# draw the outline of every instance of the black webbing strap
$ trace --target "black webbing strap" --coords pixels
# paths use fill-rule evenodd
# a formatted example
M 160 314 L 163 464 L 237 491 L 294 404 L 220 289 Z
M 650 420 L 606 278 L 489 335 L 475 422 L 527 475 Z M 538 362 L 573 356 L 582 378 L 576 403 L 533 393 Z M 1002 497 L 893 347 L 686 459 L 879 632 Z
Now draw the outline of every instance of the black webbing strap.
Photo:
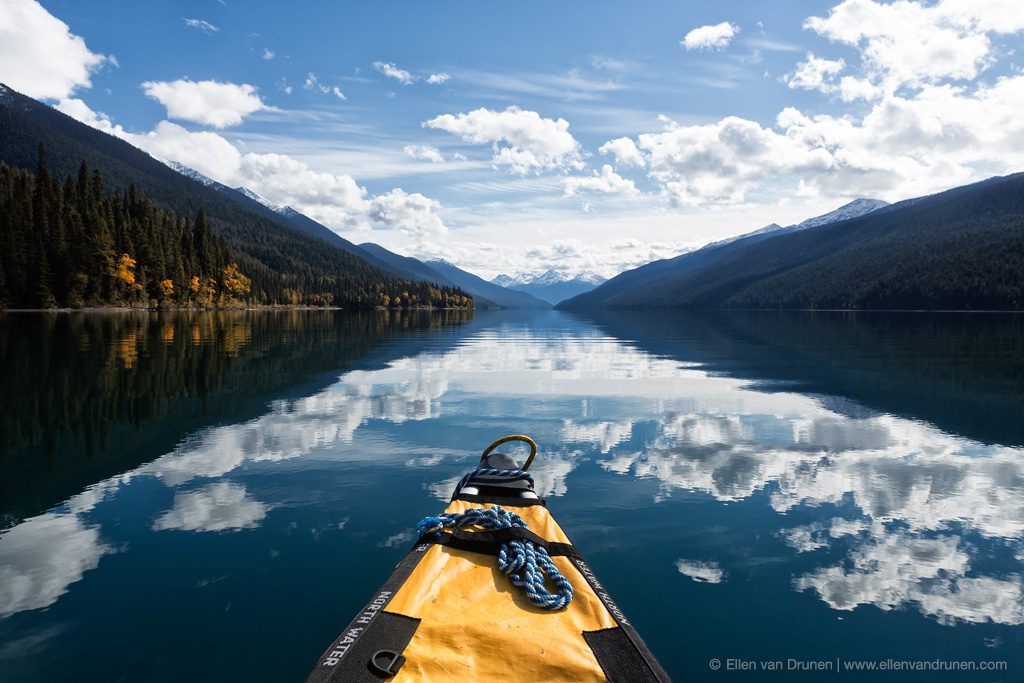
M 539 505 L 546 506 L 546 501 L 541 498 L 527 498 L 483 495 L 465 494 L 459 493 L 451 500 L 457 500 L 476 503 L 489 503 L 503 506 L 504 507 L 523 507 Z
M 519 527 L 511 527 L 502 529 L 470 532 L 460 528 L 442 532 L 440 537 L 432 533 L 422 536 L 418 543 L 432 543 L 456 549 L 496 556 L 500 553 L 501 546 L 511 540 L 529 540 L 536 546 L 544 548 L 550 556 L 564 556 L 583 559 L 578 550 L 572 544 L 549 541 L 539 536 L 527 528 Z
M 608 683 L 658 683 L 660 679 L 632 642 L 623 628 L 619 626 L 595 631 L 584 631 L 583 636 L 593 652 L 605 675 Z
M 585 560 L 581 557 L 572 557 L 571 560 L 590 585 L 619 626 L 616 628 L 593 632 L 584 632 L 584 636 L 594 653 L 608 678 L 609 683 L 624 681 L 671 683 L 671 679 L 663 669 L 640 636 L 602 586 Z M 628 669 L 620 669 L 614 662 L 606 661 L 610 658 L 618 657 L 628 662 Z M 600 636 L 604 631 L 619 631 L 620 633 Z M 598 641 L 598 647 L 594 647 L 591 637 Z
M 344 681 L 360 681 L 377 682 L 388 677 L 384 674 L 374 670 L 373 663 L 385 669 L 390 667 L 393 674 L 402 663 L 394 659 L 403 652 L 416 630 L 420 620 L 384 611 L 387 606 L 429 549 L 429 544 L 417 543 L 398 565 L 386 582 L 367 605 L 351 622 L 319 659 L 316 666 L 307 679 L 307 683 L 338 683 Z M 384 654 L 374 657 L 379 653 L 393 653 L 395 658 Z

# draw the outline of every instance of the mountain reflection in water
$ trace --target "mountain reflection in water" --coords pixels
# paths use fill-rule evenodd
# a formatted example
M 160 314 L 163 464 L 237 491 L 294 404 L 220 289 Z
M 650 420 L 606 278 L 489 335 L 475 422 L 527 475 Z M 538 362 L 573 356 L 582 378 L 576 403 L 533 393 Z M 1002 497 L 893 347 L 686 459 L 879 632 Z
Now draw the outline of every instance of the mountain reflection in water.
M 142 660 L 119 661 L 110 642 L 131 639 L 141 656 L 168 662 L 175 671 L 215 675 L 256 640 L 276 649 L 275 661 L 241 665 L 279 679 L 298 678 L 409 545 L 415 519 L 440 508 L 484 444 L 503 432 L 526 431 L 542 445 L 534 477 L 562 523 L 674 677 L 702 676 L 710 656 L 818 656 L 998 658 L 1024 667 L 1024 424 L 1024 329 L 1016 316 L 767 313 L 614 315 L 593 320 L 556 313 L 383 317 L 327 312 L 131 316 L 0 316 L 0 352 L 8 390 L 2 459 L 4 531 L 0 541 L 0 650 L 15 680 L 38 680 L 89 650 L 84 678 L 132 677 L 145 670 Z M 171 615 L 143 641 L 128 633 L 134 618 L 156 608 Z M 88 609 L 98 599 L 116 607 L 123 619 L 104 619 Z M 171 635 L 200 649 L 198 657 L 167 645 Z M 203 654 L 203 640 L 226 632 L 216 653 Z

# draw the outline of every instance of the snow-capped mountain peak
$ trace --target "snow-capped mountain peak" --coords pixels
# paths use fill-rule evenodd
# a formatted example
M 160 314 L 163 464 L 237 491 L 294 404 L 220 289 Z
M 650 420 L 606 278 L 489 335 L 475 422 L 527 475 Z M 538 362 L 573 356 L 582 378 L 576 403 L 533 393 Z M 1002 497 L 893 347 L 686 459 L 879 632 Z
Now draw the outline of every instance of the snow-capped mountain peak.
M 491 283 L 504 287 L 510 287 L 515 285 L 524 283 L 523 276 L 519 275 L 515 277 L 510 276 L 504 273 L 502 273 L 492 279 Z
M 554 269 L 550 269 L 540 274 L 520 273 L 513 276 L 503 273 L 493 278 L 491 282 L 503 287 L 546 286 L 570 282 L 575 282 L 596 285 L 603 283 L 606 279 L 600 275 L 589 273 L 572 274 L 558 271 Z
M 828 213 L 807 219 L 796 225 L 794 229 L 806 229 L 859 217 L 888 205 L 886 201 L 868 198 L 858 198 Z
M 888 205 L 885 201 L 867 198 L 858 198 L 830 212 L 807 219 L 799 223 L 783 227 L 776 223 L 772 223 L 757 230 L 714 242 L 705 245 L 702 249 L 712 249 L 754 236 L 772 233 L 785 233 L 799 231 L 860 217 Z
M 719 247 L 756 235 L 764 234 L 783 230 L 783 227 L 774 222 L 756 230 L 709 243 L 700 248 L 705 250 Z
M 208 187 L 214 186 L 220 184 L 198 171 L 176 161 L 165 161 L 166 165 L 180 174 L 190 178 Z
M 539 274 L 521 273 L 513 276 L 503 273 L 492 279 L 491 283 L 507 288 L 525 292 L 554 304 L 583 292 L 588 291 L 603 283 L 607 279 L 599 275 L 590 273 L 572 274 L 551 269 Z
M 301 213 L 289 207 L 275 203 L 252 190 L 243 186 L 230 188 L 183 164 L 173 161 L 167 161 L 166 163 L 171 169 L 204 185 L 222 192 L 229 192 L 233 190 L 275 212 L 288 217 L 301 216 L 305 218 Z
M 255 192 L 243 186 L 235 187 L 236 191 L 278 213 L 282 213 L 289 208 L 275 203 L 269 200 Z
M 574 278 L 562 274 L 552 269 L 550 269 L 534 278 L 528 283 L 536 285 L 548 285 L 570 280 Z

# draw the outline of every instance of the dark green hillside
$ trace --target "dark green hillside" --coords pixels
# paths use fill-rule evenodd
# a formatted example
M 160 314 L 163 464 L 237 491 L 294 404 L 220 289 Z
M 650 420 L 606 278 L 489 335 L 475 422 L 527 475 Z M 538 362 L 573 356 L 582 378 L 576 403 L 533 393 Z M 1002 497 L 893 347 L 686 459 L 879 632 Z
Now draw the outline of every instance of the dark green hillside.
M 102 175 L 105 189 L 124 196 L 133 184 L 138 195 L 179 216 L 194 217 L 204 208 L 212 231 L 223 239 L 231 258 L 251 280 L 250 303 L 327 304 L 360 309 L 380 305 L 387 296 L 388 305 L 463 305 L 467 298 L 460 292 L 426 283 L 413 283 L 387 273 L 360 257 L 326 241 L 296 230 L 286 222 L 256 211 L 233 198 L 182 175 L 125 142 L 84 125 L 43 104 L 5 88 L 0 89 L 0 160 L 23 169 L 36 169 L 39 145 L 45 146 L 49 167 L 54 177 L 61 180 L 76 175 L 83 161 Z
M 604 302 L 606 308 L 782 308 L 1019 310 L 1024 307 L 1024 173 L 963 187 L 883 209 L 858 218 L 797 232 L 775 236 L 732 253 L 704 267 L 622 292 Z
M 200 306 L 227 305 L 249 298 L 250 280 L 237 270 L 222 239 L 212 233 L 202 209 L 193 221 L 161 209 L 139 196 L 132 185 L 125 195 L 106 193 L 100 172 L 90 172 L 83 161 L 78 174 L 61 183 L 49 171 L 41 152 L 37 174 L 0 163 L 0 307 L 41 308 L 93 305 L 148 305 L 151 301 L 170 306 Z

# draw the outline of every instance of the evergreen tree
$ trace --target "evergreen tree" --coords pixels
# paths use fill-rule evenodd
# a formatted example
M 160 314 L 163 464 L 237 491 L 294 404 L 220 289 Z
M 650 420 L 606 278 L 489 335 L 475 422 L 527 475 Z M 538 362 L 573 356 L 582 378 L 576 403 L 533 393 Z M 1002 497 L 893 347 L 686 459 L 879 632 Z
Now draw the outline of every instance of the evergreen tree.
M 246 244 L 262 256 L 230 250 L 222 233 L 212 225 L 205 208 L 199 209 L 193 222 L 146 199 L 133 183 L 122 193 L 108 193 L 102 172 L 83 163 L 75 165 L 76 172 L 59 181 L 51 173 L 46 148 L 38 148 L 35 173 L 0 163 L 0 305 L 11 307 L 75 307 L 89 305 L 170 305 L 206 306 L 245 303 L 301 304 L 347 308 L 471 306 L 473 301 L 458 291 L 390 278 L 378 271 L 345 273 L 326 269 L 317 259 L 338 251 L 326 242 L 306 260 L 296 260 L 278 251 L 273 240 L 248 239 Z

